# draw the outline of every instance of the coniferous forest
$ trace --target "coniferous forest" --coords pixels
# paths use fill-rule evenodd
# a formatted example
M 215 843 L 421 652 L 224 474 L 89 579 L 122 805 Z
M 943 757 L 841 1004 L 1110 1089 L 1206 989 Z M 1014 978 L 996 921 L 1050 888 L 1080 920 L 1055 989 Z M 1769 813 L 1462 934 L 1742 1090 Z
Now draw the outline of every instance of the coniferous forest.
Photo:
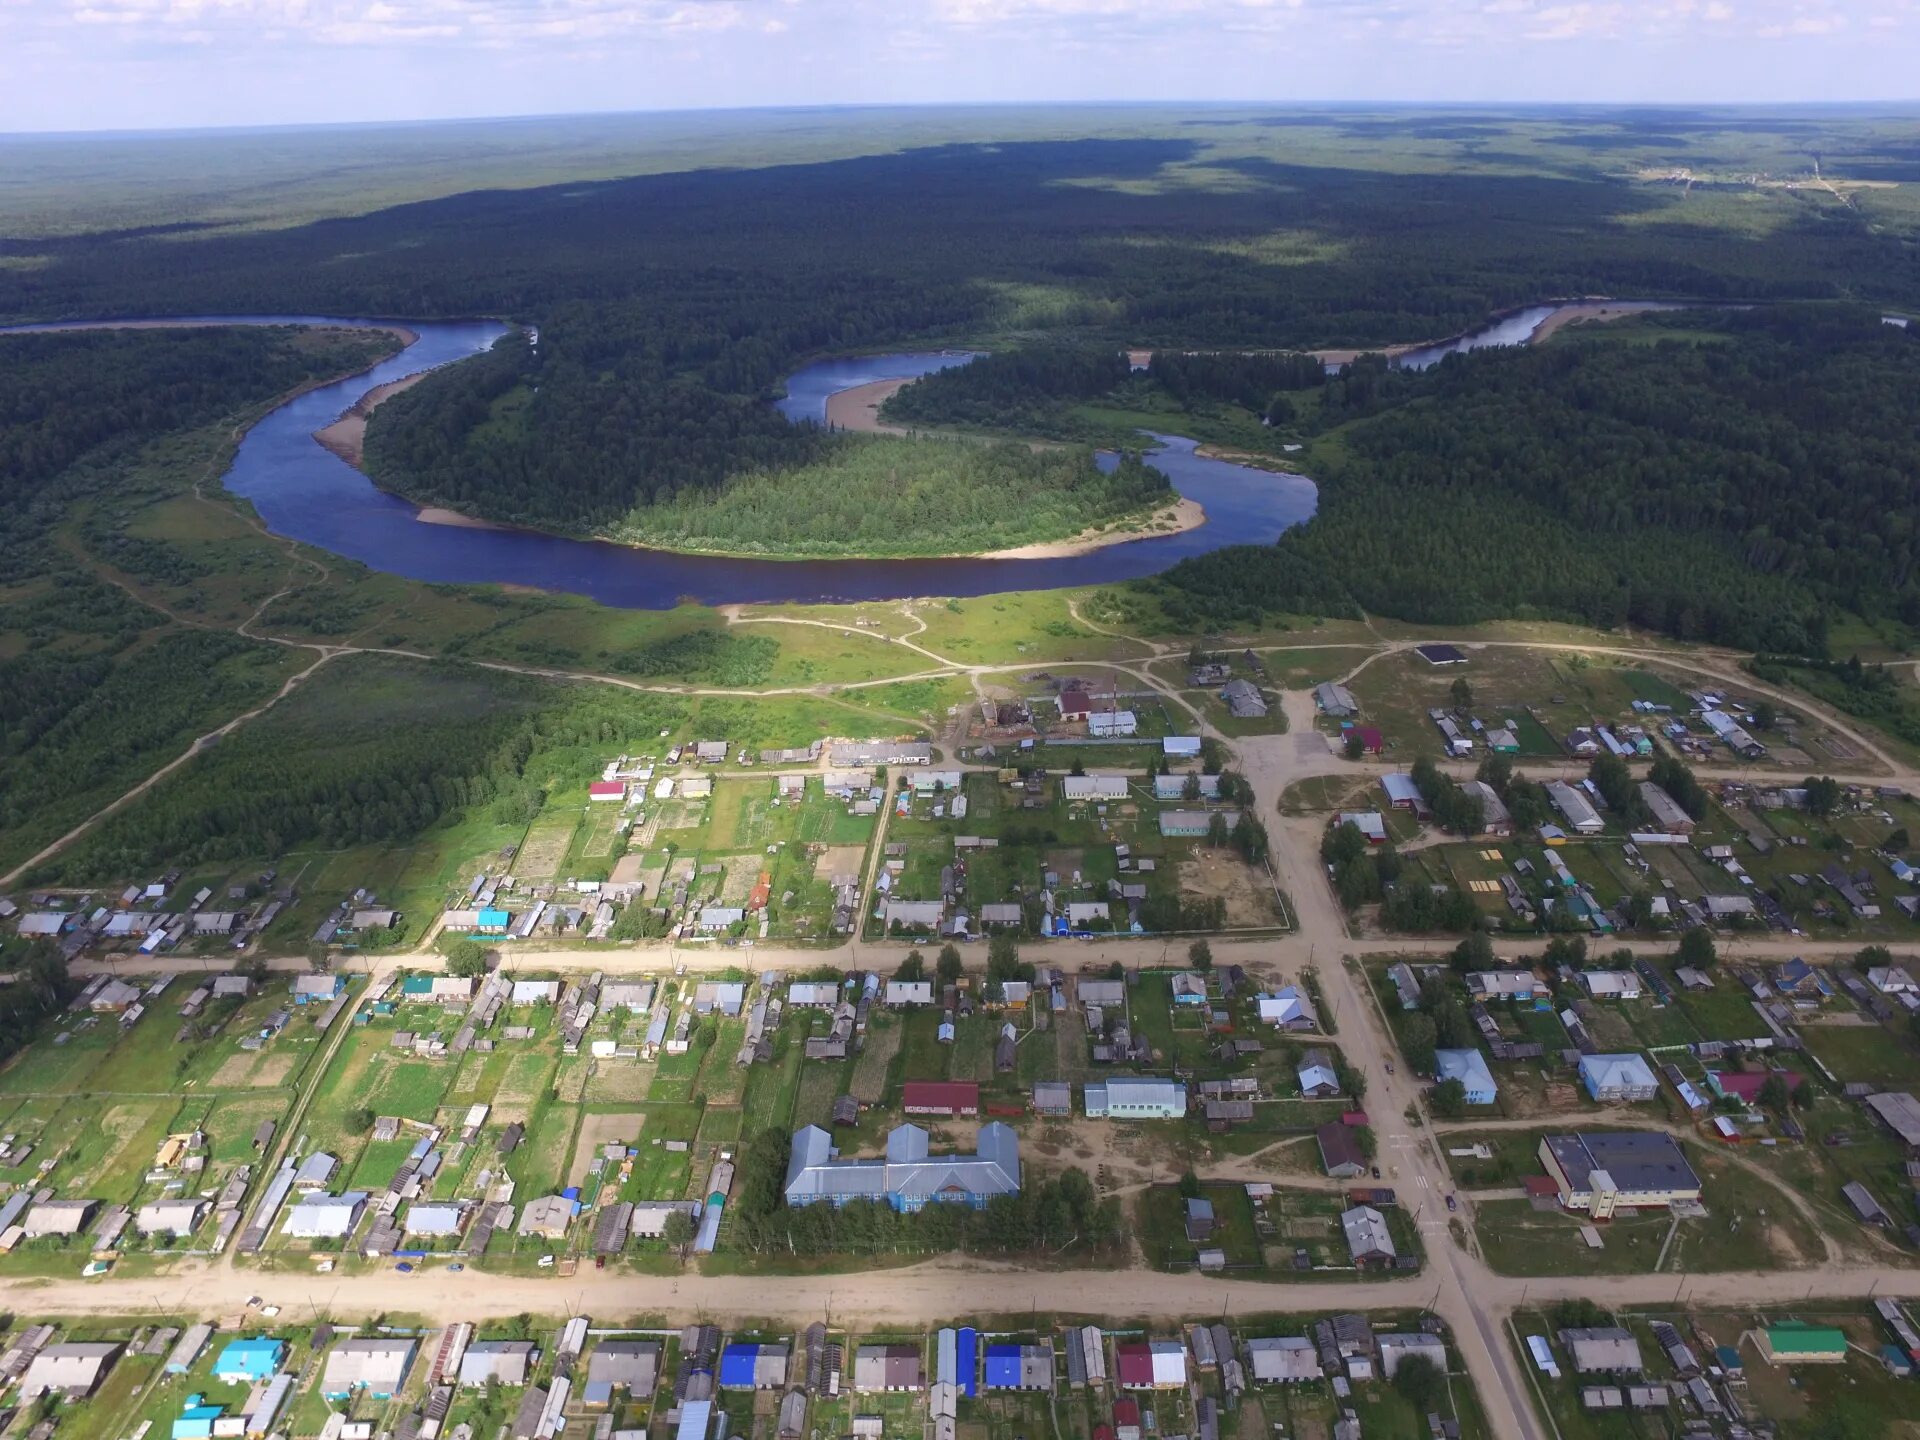
M 501 316 L 537 326 L 542 340 L 449 368 L 380 408 L 367 441 L 370 468 L 390 488 L 480 515 L 577 533 L 682 536 L 709 548 L 822 553 L 807 517 L 825 493 L 876 499 L 834 543 L 862 547 L 913 516 L 877 505 L 888 479 L 928 471 L 927 456 L 787 423 L 769 407 L 783 377 L 814 356 L 964 343 L 996 352 L 978 375 L 895 397 L 895 413 L 921 426 L 941 385 L 944 414 L 1016 434 L 1114 386 L 1122 346 L 1162 351 L 1141 384 L 1159 405 L 1270 418 L 1314 445 L 1298 460 L 1322 484 L 1322 514 L 1268 552 L 1228 552 L 1187 563 L 1157 586 L 1175 623 L 1245 619 L 1275 610 L 1353 608 L 1439 620 L 1519 613 L 1624 621 L 1786 651 L 1818 650 L 1825 606 L 1909 605 L 1908 536 L 1887 515 L 1888 481 L 1906 451 L 1886 422 L 1857 412 L 1911 381 L 1907 350 L 1863 321 L 1769 312 L 1792 300 L 1920 307 L 1913 218 L 1892 190 L 1833 206 L 1813 196 L 1662 187 L 1577 160 L 1496 167 L 1463 150 L 1452 167 L 1399 161 L 1390 125 L 1358 137 L 1369 163 L 1290 148 L 1286 118 L 1253 117 L 1199 140 L 1176 124 L 1131 138 L 962 143 L 818 163 L 706 170 L 461 194 L 279 229 L 183 231 L 161 244 L 102 230 L 4 242 L 32 262 L 0 267 L 0 315 L 25 318 L 222 311 Z M 1418 378 L 1362 363 L 1328 386 L 1297 352 L 1321 346 L 1386 346 L 1464 331 L 1506 308 L 1578 293 L 1754 302 L 1751 324 L 1711 318 L 1680 352 L 1582 342 L 1473 357 Z M 954 504 L 917 522 L 971 549 L 1122 514 L 1151 496 L 1077 466 L 951 450 L 937 480 Z M 1687 159 L 1688 127 L 1670 124 L 1632 141 Z M 1820 438 L 1864 422 L 1863 446 L 1842 465 Z M 1271 351 L 1256 363 L 1206 352 Z
M 1231 549 L 1185 562 L 1152 584 L 1172 611 L 1196 622 L 1247 621 L 1264 612 L 1369 611 L 1444 624 L 1535 614 L 1608 626 L 1629 623 L 1691 639 L 1797 654 L 1824 654 L 1826 614 L 1832 607 L 1920 622 L 1920 540 L 1911 492 L 1920 457 L 1911 397 L 1920 391 L 1920 337 L 1861 307 L 1783 307 L 1645 317 L 1625 331 L 1566 337 L 1544 346 L 1455 356 L 1426 373 L 1385 372 L 1361 386 L 1329 382 L 1312 463 L 1323 490 L 1317 519 L 1268 547 Z

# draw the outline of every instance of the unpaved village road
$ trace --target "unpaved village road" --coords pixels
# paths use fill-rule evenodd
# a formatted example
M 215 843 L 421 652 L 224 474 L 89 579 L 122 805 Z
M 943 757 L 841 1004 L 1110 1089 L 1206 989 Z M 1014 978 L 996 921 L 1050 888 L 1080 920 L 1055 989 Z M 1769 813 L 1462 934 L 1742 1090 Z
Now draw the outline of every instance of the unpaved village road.
M 973 1313 L 1039 1310 L 1166 1321 L 1262 1311 L 1426 1307 L 1445 1318 L 1483 1400 L 1494 1435 L 1534 1440 L 1543 1434 L 1504 1324 L 1515 1305 L 1581 1297 L 1627 1309 L 1686 1301 L 1751 1305 L 1867 1292 L 1920 1297 L 1920 1274 L 1835 1264 L 1777 1273 L 1683 1277 L 1659 1275 L 1523 1280 L 1494 1275 L 1454 1237 L 1443 1200 L 1453 1188 L 1411 1076 L 1386 1068 L 1393 1049 L 1384 1018 L 1341 957 L 1368 949 L 1433 954 L 1452 948 L 1448 939 L 1407 940 L 1354 934 L 1325 881 L 1318 850 L 1323 820 L 1279 814 L 1281 794 L 1304 778 L 1373 773 L 1332 753 L 1315 730 L 1310 696 L 1293 690 L 1283 695 L 1291 733 L 1229 740 L 1272 832 L 1274 876 L 1297 912 L 1295 932 L 1268 940 L 1216 943 L 1216 958 L 1271 976 L 1314 966 L 1347 1057 L 1365 1074 L 1383 1173 L 1414 1214 L 1429 1260 L 1419 1277 L 1370 1283 L 1256 1283 L 1142 1271 L 1037 1271 L 960 1259 L 837 1276 L 642 1276 L 591 1270 L 569 1277 L 381 1271 L 351 1278 L 245 1269 L 228 1257 L 153 1277 L 0 1282 L 0 1302 L 21 1314 L 231 1314 L 251 1296 L 345 1318 L 388 1311 L 446 1321 L 573 1310 L 606 1315 L 706 1316 L 721 1321 L 752 1318 L 919 1325 Z M 696 945 L 526 952 L 525 963 L 543 969 L 600 970 L 610 974 L 742 966 L 773 971 L 832 965 L 892 970 L 910 947 L 856 942 L 832 951 Z M 1066 967 L 1173 960 L 1184 943 L 1117 940 L 1048 948 L 1048 959 Z M 1763 936 L 1729 940 L 1730 956 L 1837 958 L 1853 946 Z M 1868 780 L 1920 788 L 1920 778 L 1843 720 L 1823 716 L 1879 768 Z M 1632 648 L 1548 646 L 1599 650 L 1686 667 L 1718 680 L 1736 678 L 1737 657 L 1684 657 Z M 1190 712 L 1188 702 L 1145 667 L 1173 649 L 1139 641 L 1142 659 L 1110 663 Z M 895 641 L 939 667 L 934 673 L 975 678 L 1031 668 L 956 664 L 912 638 Z M 344 969 L 432 968 L 440 962 L 428 951 L 339 964 Z M 138 963 L 140 971 L 225 969 L 216 959 Z M 270 960 L 275 970 L 305 970 L 305 956 Z M 1496 941 L 1505 954 L 1538 948 L 1536 941 Z M 1459 1196 L 1461 1225 L 1470 1230 L 1472 1197 Z M 1628 942 L 1636 951 L 1665 952 L 1661 942 Z M 1379 647 L 1361 665 L 1415 643 Z M 1768 690 L 1741 676 L 1745 689 Z

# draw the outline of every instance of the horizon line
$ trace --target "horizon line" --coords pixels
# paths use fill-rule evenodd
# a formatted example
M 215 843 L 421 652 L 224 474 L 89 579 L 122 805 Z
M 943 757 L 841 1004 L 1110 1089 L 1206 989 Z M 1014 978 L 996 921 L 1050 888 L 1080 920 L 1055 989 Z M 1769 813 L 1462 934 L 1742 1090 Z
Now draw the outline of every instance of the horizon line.
M 1902 99 L 1766 101 L 1632 100 L 1536 101 L 1517 100 L 1355 99 L 1328 100 L 1200 99 L 1128 100 L 1123 99 L 793 103 L 752 106 L 726 105 L 567 111 L 539 111 L 315 121 L 275 121 L 203 126 L 108 127 L 93 129 L 0 130 L 0 143 L 24 141 L 92 141 L 116 139 L 188 139 L 259 133 L 504 124 L 546 121 L 616 120 L 649 117 L 963 111 L 1076 110 L 1270 110 L 1278 112 L 1393 110 L 1422 111 L 1465 110 L 1544 113 L 1692 111 L 1710 113 L 1762 113 L 1907 111 L 1920 120 L 1920 97 Z

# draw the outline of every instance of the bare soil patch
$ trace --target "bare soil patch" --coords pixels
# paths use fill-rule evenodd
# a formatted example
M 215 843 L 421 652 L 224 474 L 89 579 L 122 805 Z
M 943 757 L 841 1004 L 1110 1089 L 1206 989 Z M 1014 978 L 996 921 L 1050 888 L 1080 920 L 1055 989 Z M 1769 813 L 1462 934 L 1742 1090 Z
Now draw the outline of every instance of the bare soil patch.
M 583 1184 L 588 1175 L 591 1163 L 604 1145 L 618 1141 L 631 1145 L 636 1144 L 646 1120 L 645 1114 L 590 1113 L 583 1117 L 575 1136 L 573 1156 L 569 1173 L 569 1184 L 577 1186 Z
M 815 866 L 815 878 L 822 881 L 830 881 L 835 874 L 860 875 L 865 853 L 861 846 L 836 846 L 824 849 L 817 858 Z
M 1272 925 L 1280 919 L 1271 891 L 1264 878 L 1228 851 L 1202 850 L 1193 858 L 1183 862 L 1180 869 L 1180 885 L 1184 892 L 1206 898 L 1222 898 L 1226 903 L 1226 924 L 1229 929 Z

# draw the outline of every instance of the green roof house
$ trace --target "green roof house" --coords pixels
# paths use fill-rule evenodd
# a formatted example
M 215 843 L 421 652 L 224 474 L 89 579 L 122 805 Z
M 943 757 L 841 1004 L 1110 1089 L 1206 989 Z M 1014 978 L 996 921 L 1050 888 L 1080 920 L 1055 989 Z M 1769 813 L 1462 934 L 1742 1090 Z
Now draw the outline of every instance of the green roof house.
M 1845 1363 L 1849 1344 L 1843 1331 L 1833 1327 L 1812 1325 L 1796 1321 L 1789 1321 L 1766 1327 L 1756 1333 L 1756 1348 L 1770 1364 Z

